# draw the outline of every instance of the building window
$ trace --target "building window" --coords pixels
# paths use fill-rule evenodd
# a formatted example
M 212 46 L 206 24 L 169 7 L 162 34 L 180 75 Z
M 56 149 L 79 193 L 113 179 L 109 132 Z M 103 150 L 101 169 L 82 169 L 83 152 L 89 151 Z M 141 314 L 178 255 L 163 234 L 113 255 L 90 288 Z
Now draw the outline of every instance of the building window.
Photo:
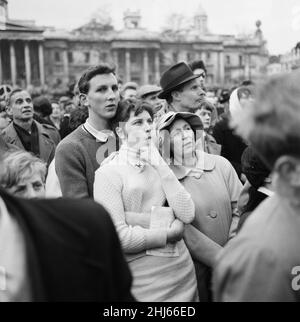
M 193 60 L 193 55 L 191 53 L 187 53 L 187 61 L 190 62 Z
M 68 61 L 69 63 L 73 63 L 74 62 L 73 57 L 73 52 L 68 52 Z
M 241 54 L 239 57 L 239 65 L 242 66 L 243 66 L 243 57 Z
M 131 62 L 133 63 L 137 63 L 137 52 L 135 51 L 131 51 L 130 54 L 131 58 Z
M 100 55 L 100 59 L 102 62 L 106 62 L 107 60 L 108 54 L 106 52 L 102 52 Z
M 178 53 L 174 52 L 173 55 L 173 62 L 176 63 L 177 63 L 178 59 Z
M 61 57 L 59 52 L 57 50 L 54 54 L 55 58 L 54 56 L 55 62 L 61 62 Z
M 212 53 L 208 52 L 206 54 L 206 59 L 209 60 L 211 59 L 211 54 Z
M 231 58 L 228 54 L 226 57 L 226 64 L 229 65 L 231 64 Z
M 90 52 L 85 52 L 84 55 L 84 59 L 85 63 L 89 63 L 90 61 Z

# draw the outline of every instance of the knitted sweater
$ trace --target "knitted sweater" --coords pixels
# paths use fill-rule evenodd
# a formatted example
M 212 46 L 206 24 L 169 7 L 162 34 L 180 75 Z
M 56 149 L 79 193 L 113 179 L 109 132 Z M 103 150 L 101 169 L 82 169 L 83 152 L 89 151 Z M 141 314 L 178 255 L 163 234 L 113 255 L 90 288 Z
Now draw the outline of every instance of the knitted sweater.
M 55 167 L 61 188 L 63 197 L 72 198 L 93 198 L 93 187 L 95 171 L 97 170 L 103 159 L 116 150 L 116 140 L 110 137 L 107 143 L 98 142 L 95 137 L 94 137 L 81 126 L 61 141 L 56 150 L 55 159 Z
M 147 164 L 142 172 L 130 164 L 126 163 L 122 149 L 121 148 L 119 155 L 112 161 L 104 165 L 95 172 L 94 196 L 95 200 L 102 204 L 109 212 L 115 224 L 121 243 L 129 261 L 137 257 L 144 256 L 146 250 L 166 246 L 167 234 L 166 229 L 145 229 L 139 226 L 128 226 L 125 219 L 125 212 L 133 212 L 140 213 L 151 212 L 152 206 L 164 206 L 166 201 L 173 210 L 176 217 L 185 223 L 189 223 L 193 220 L 195 208 L 190 195 L 179 182 L 171 170 L 167 167 L 160 173 L 151 166 Z

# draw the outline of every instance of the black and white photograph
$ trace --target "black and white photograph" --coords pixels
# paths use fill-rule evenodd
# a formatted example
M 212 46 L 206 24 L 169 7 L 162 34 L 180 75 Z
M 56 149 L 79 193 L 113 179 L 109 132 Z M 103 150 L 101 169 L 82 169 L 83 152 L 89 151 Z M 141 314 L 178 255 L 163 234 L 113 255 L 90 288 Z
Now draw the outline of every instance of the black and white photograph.
M 98 318 L 200 319 L 201 303 L 238 302 L 300 302 L 300 0 L 30 0 L 0 0 L 0 302 L 54 302 L 99 303 Z

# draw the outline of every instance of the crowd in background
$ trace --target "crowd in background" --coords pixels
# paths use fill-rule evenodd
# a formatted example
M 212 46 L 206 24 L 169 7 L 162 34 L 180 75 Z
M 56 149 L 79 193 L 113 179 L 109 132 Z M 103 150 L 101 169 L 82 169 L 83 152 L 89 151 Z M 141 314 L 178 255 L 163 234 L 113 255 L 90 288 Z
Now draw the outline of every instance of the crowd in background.
M 25 89 L 2 85 L 0 89 L 0 179 L 2 212 L 11 214 L 16 211 L 6 193 L 22 199 L 40 199 L 31 212 L 43 212 L 50 218 L 48 236 L 70 227 L 66 235 L 43 241 L 38 238 L 39 232 L 30 228 L 31 213 L 26 217 L 26 233 L 16 227 L 21 223 L 3 223 L 0 217 L 0 267 L 6 267 L 16 278 L 8 282 L 8 291 L 0 291 L 0 301 L 28 301 L 38 299 L 32 285 L 44 285 L 44 300 L 81 300 L 79 291 L 86 289 L 86 298 L 91 300 L 148 301 L 208 302 L 213 301 L 300 301 L 299 288 L 292 288 L 296 268 L 300 266 L 299 166 L 300 78 L 299 73 L 288 74 L 254 85 L 249 79 L 231 89 L 206 89 L 206 69 L 203 61 L 188 62 L 181 62 L 172 66 L 161 75 L 160 84 L 139 85 L 133 82 L 123 84 L 111 66 L 103 64 L 89 68 L 67 94 L 60 97 L 38 96 L 34 97 Z M 67 264 L 60 277 L 70 274 L 70 280 L 66 286 L 67 291 L 62 291 L 53 275 L 68 248 L 52 261 L 53 271 L 46 270 L 43 261 L 50 260 L 38 254 L 35 259 L 41 264 L 41 280 L 35 284 L 31 281 L 33 271 L 27 272 L 24 265 L 32 253 L 24 251 L 24 234 L 32 235 L 33 240 L 54 249 L 58 240 L 76 240 L 74 248 L 80 253 L 80 240 L 98 233 L 94 228 L 100 225 L 95 217 L 102 217 L 102 231 L 106 226 L 108 231 L 97 239 L 98 243 L 107 238 L 110 249 L 101 249 L 90 243 L 85 259 L 94 264 L 93 271 L 76 268 L 76 273 L 83 278 L 75 282 Z M 30 201 L 14 201 L 26 214 L 31 208 Z M 10 260 L 14 247 L 22 254 L 20 262 Z M 91 202 L 79 205 L 74 202 L 93 199 L 104 208 L 95 208 Z M 77 233 L 82 220 L 87 235 Z M 11 247 L 1 245 L 6 235 L 11 242 Z M 72 256 L 66 256 L 70 264 L 80 266 Z M 98 294 L 93 288 L 93 282 L 103 288 Z M 96 252 L 101 259 L 90 260 Z M 117 268 L 111 269 L 115 262 L 120 264 Z M 55 203 L 55 211 L 49 208 Z

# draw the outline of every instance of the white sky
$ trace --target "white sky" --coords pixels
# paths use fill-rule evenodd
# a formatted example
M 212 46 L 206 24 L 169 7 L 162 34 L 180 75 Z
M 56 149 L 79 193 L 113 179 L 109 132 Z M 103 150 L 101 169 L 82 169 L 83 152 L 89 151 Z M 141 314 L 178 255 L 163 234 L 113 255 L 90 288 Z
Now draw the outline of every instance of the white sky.
M 12 19 L 28 19 L 35 20 L 38 25 L 46 25 L 69 29 L 75 28 L 87 22 L 93 13 L 98 9 L 104 6 L 108 8 L 111 13 L 115 27 L 122 28 L 123 24 L 123 12 L 127 9 L 140 9 L 142 16 L 142 26 L 154 31 L 158 30 L 165 25 L 166 17 L 171 13 L 182 13 L 191 17 L 201 3 L 208 15 L 208 22 L 210 31 L 214 33 L 235 34 L 242 32 L 250 32 L 255 30 L 255 21 L 259 19 L 262 21 L 262 29 L 268 42 L 268 47 L 271 54 L 278 54 L 288 52 L 296 43 L 300 41 L 300 0 L 8 0 L 9 6 L 9 17 Z

